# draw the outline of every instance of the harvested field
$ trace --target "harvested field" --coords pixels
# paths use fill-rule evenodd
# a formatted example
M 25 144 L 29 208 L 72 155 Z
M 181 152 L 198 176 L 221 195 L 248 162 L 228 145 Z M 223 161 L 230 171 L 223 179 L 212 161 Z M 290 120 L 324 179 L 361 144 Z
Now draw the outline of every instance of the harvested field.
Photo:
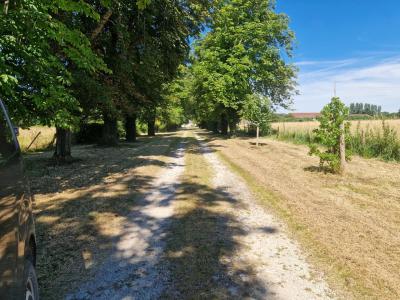
M 372 159 L 354 158 L 349 165 L 347 174 L 342 176 L 318 172 L 318 160 L 307 155 L 308 147 L 266 139 L 261 140 L 264 146 L 257 148 L 251 145 L 252 139 L 212 139 L 211 144 L 232 168 L 242 176 L 264 204 L 274 210 L 276 214 L 285 221 L 310 255 L 309 259 L 327 273 L 331 285 L 337 290 L 343 290 L 343 298 L 370 299 L 400 299 L 400 278 L 397 273 L 400 268 L 400 165 L 396 163 L 387 163 Z

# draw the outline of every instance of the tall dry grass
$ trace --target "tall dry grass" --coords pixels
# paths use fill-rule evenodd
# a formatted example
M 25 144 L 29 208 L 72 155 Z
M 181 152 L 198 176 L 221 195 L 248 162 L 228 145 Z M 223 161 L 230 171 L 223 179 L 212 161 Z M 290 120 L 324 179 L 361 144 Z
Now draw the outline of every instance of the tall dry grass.
M 350 121 L 351 125 L 351 133 L 350 142 L 346 147 L 354 153 L 364 157 L 377 157 L 386 160 L 393 160 L 400 161 L 400 120 L 367 120 L 363 121 Z M 275 131 L 277 138 L 281 140 L 287 140 L 302 144 L 315 143 L 315 138 L 313 130 L 319 126 L 319 122 L 314 121 L 312 122 L 287 122 L 273 123 L 272 127 Z
M 319 126 L 319 121 L 310 121 L 308 122 L 280 122 L 272 123 L 272 128 L 280 132 L 291 133 L 303 133 L 305 134 L 310 133 Z M 359 121 L 355 120 L 354 121 L 350 121 L 351 125 L 351 132 L 356 133 L 358 126 L 360 130 L 364 130 L 364 132 L 372 130 L 374 131 L 383 133 L 382 120 L 363 120 Z M 400 119 L 391 120 L 385 120 L 385 124 L 396 131 L 397 135 L 400 140 Z
M 20 144 L 21 149 L 23 152 L 32 151 L 38 151 L 43 150 L 51 146 L 54 141 L 54 138 L 56 130 L 55 128 L 43 126 L 34 126 L 28 129 L 20 129 L 19 132 L 18 140 Z M 32 143 L 33 139 L 34 140 L 37 135 L 37 139 Z M 28 150 L 28 147 L 32 142 L 31 147 Z

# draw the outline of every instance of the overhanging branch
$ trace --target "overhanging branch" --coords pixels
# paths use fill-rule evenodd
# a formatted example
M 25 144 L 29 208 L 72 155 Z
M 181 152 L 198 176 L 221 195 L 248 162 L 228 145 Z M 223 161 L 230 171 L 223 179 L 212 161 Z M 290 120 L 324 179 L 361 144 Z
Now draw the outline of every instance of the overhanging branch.
M 108 10 L 101 18 L 101 19 L 98 25 L 92 33 L 91 36 L 91 40 L 94 41 L 97 37 L 103 30 L 105 26 L 109 20 L 113 13 L 112 10 Z

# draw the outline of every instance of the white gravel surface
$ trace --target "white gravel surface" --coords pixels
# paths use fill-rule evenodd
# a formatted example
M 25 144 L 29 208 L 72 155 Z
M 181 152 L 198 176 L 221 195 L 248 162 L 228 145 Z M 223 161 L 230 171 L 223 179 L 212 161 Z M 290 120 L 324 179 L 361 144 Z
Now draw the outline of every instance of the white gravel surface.
M 165 171 L 152 184 L 152 190 L 137 204 L 124 225 L 123 235 L 115 243 L 115 248 L 110 258 L 96 273 L 95 278 L 81 286 L 77 292 L 67 295 L 66 299 L 71 300 L 80 299 L 122 299 L 126 300 L 133 299 L 154 299 L 159 298 L 165 286 L 168 282 L 168 269 L 160 264 L 165 244 L 163 240 L 167 232 L 170 218 L 173 214 L 173 201 L 178 180 L 184 169 L 184 154 L 185 144 L 181 143 L 172 160 L 167 166 Z
M 330 299 L 335 298 L 320 274 L 311 269 L 297 243 L 290 239 L 285 232 L 285 226 L 257 202 L 242 179 L 229 170 L 205 144 L 201 142 L 204 156 L 214 170 L 213 184 L 216 190 L 232 200 L 227 202 L 226 211 L 240 228 L 242 233 L 233 237 L 237 246 L 229 257 L 222 257 L 227 270 L 214 276 L 219 281 L 218 276 L 229 276 L 231 280 L 220 280 L 227 283 L 231 298 L 242 299 Z M 156 299 L 161 297 L 163 291 L 173 289 L 167 267 L 162 262 L 162 257 L 165 246 L 163 239 L 167 233 L 170 219 L 173 215 L 173 201 L 180 176 L 184 169 L 184 146 L 183 142 L 176 151 L 176 155 L 162 174 L 152 183 L 153 189 L 138 204 L 126 222 L 123 234 L 115 243 L 115 248 L 108 260 L 97 272 L 95 277 L 90 281 L 82 284 L 78 291 L 67 295 L 66 299 Z M 249 267 L 253 272 L 237 273 L 237 265 Z
M 297 243 L 289 238 L 284 225 L 256 201 L 254 197 L 242 179 L 233 173 L 218 157 L 206 144 L 202 142 L 203 152 L 209 164 L 213 167 L 215 176 L 213 182 L 215 188 L 233 200 L 235 205 L 226 205 L 226 213 L 231 214 L 244 232 L 237 236 L 235 241 L 239 246 L 228 260 L 233 271 L 236 265 L 242 266 L 251 266 L 252 274 L 238 274 L 238 281 L 257 282 L 257 286 L 253 288 L 249 286 L 246 292 L 248 299 L 284 299 L 289 300 L 300 299 L 304 300 L 319 299 L 331 299 L 335 298 L 321 274 L 311 269 Z M 234 298 L 241 298 L 240 289 L 233 285 L 230 289 Z M 244 286 L 243 283 L 238 282 L 237 286 Z

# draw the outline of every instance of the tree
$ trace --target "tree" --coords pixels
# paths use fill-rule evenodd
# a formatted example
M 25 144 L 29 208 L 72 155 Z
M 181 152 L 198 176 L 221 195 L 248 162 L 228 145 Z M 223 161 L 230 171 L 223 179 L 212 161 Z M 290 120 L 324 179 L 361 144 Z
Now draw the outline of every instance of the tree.
M 339 173 L 344 172 L 345 165 L 345 161 L 350 160 L 350 153 L 346 149 L 345 145 L 348 144 L 350 123 L 345 121 L 349 114 L 349 110 L 342 101 L 338 97 L 334 97 L 329 104 L 326 105 L 321 112 L 321 115 L 318 119 L 320 123 L 319 128 L 314 130 L 316 142 L 326 147 L 326 150 L 320 150 L 316 144 L 311 144 L 310 147 L 309 155 L 317 155 L 320 159 L 320 168 L 323 168 L 326 162 L 332 172 Z
M 269 98 L 272 105 L 286 107 L 290 105 L 292 96 L 295 92 L 294 87 L 295 68 L 285 62 L 281 55 L 291 56 L 292 45 L 294 38 L 294 34 L 288 27 L 288 18 L 283 14 L 276 14 L 273 2 L 265 0 L 232 0 L 230 1 L 218 1 L 212 15 L 211 31 L 195 46 L 195 57 L 193 62 L 192 71 L 194 81 L 192 93 L 198 108 L 199 123 L 208 124 L 209 128 L 214 127 L 217 122 L 221 132 L 225 135 L 228 131 L 228 126 L 233 132 L 240 118 L 245 101 L 249 96 L 258 95 Z
M 249 95 L 246 99 L 244 104 L 243 111 L 243 116 L 245 120 L 249 121 L 252 125 L 256 126 L 257 147 L 258 145 L 259 131 L 264 134 L 268 132 L 270 128 L 269 127 L 272 115 L 271 107 L 271 103 L 268 98 L 257 95 Z
M 162 118 L 177 121 L 181 113 L 177 108 L 169 105 L 163 95 L 163 86 L 176 77 L 178 68 L 188 57 L 190 49 L 189 38 L 198 36 L 207 20 L 212 4 L 211 0 L 184 0 L 180 1 L 158 0 L 86 0 L 76 1 L 54 0 L 21 0 L 1 2 L 0 35 L 0 96 L 5 99 L 18 124 L 28 127 L 37 123 L 57 127 L 57 141 L 55 157 L 65 160 L 71 153 L 71 130 L 88 122 L 104 122 L 102 142 L 108 144 L 118 143 L 117 128 L 117 121 L 124 120 L 128 140 L 134 141 L 136 132 L 136 119 L 143 116 L 148 112 L 168 111 L 170 115 L 163 113 Z M 155 113 L 147 114 L 150 128 L 154 128 Z M 160 110 L 161 106 L 168 109 Z
M 381 113 L 381 106 L 365 103 L 351 103 L 350 106 L 350 114 L 367 114 L 373 116 L 380 115 Z
M 350 106 L 350 114 L 356 114 L 356 105 L 353 103 L 351 103 Z
M 137 6 L 135 1 L 119 0 L 114 2 L 108 9 L 99 9 L 99 14 L 108 18 L 100 30 L 96 30 L 96 41 L 93 46 L 96 52 L 101 53 L 112 73 L 98 78 L 82 78 L 75 87 L 86 115 L 93 115 L 103 120 L 105 129 L 102 141 L 109 144 L 114 144 L 118 142 L 116 130 L 105 130 L 116 128 L 113 124 L 118 120 L 124 119 L 127 135 L 127 140 L 135 140 L 135 120 L 139 119 L 149 125 L 150 134 L 155 134 L 155 123 L 157 108 L 165 103 L 162 94 L 164 85 L 174 79 L 177 74 L 178 67 L 187 57 L 190 49 L 188 37 L 200 34 L 202 24 L 208 13 L 210 1 L 198 0 L 186 1 L 176 1 L 158 0 L 147 2 L 144 10 L 142 5 Z M 83 24 L 84 30 L 89 33 L 93 30 L 93 24 Z M 88 95 L 97 97 L 93 101 Z M 108 16 L 109 9 L 113 14 Z M 94 86 L 97 92 L 91 91 Z
M 72 19 L 87 18 L 98 22 L 99 16 L 89 4 L 83 1 L 76 2 L 59 0 L 54 1 L 22 0 L 10 2 L 3 10 L 0 20 L 0 95 L 6 102 L 15 122 L 21 126 L 30 126 L 38 123 L 68 130 L 76 124 L 80 109 L 79 105 L 70 88 L 73 81 L 73 77 L 70 71 L 70 67 L 93 74 L 97 72 L 107 72 L 108 70 L 102 59 L 92 51 L 90 41 L 77 27 L 74 22 L 67 22 Z M 60 153 L 57 149 L 61 149 L 66 143 L 62 142 L 57 145 L 55 154 L 56 157 L 64 158 L 69 155 L 69 147 L 64 147 Z M 69 138 L 62 134 L 68 143 Z M 58 131 L 59 138 L 62 132 Z

